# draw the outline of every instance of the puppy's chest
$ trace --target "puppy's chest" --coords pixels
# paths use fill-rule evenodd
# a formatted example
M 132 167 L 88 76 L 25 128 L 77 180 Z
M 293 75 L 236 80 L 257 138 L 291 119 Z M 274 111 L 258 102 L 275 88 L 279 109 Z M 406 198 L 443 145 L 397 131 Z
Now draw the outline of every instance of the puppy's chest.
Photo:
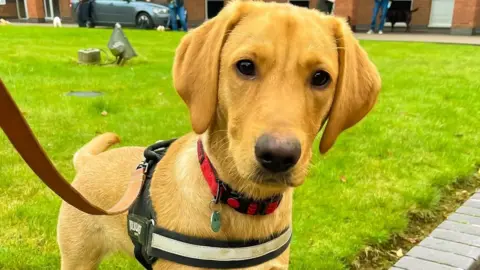
M 232 209 L 227 205 L 211 205 L 209 198 L 197 198 L 195 201 L 190 198 L 180 198 L 176 195 L 172 195 L 169 200 L 165 197 L 163 205 L 154 200 L 154 207 L 157 219 L 156 224 L 166 229 L 191 236 L 210 238 L 221 240 L 243 240 L 262 239 L 270 237 L 272 233 L 279 232 L 286 228 L 287 224 L 279 219 L 277 215 L 267 216 L 251 216 L 239 213 Z M 216 228 L 219 231 L 215 232 Z

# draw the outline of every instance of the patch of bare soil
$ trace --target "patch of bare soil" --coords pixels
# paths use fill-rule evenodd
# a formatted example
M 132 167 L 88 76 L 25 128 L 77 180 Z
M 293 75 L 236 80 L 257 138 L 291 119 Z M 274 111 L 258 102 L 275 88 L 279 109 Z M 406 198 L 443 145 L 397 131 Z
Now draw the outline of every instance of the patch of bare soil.
M 460 178 L 454 183 L 444 188 L 442 194 L 440 202 L 435 209 L 427 211 L 411 211 L 409 214 L 409 224 L 407 228 L 403 233 L 393 235 L 389 241 L 378 245 L 367 246 L 356 258 L 350 265 L 350 269 L 360 269 L 364 270 L 379 269 L 388 269 L 392 266 L 413 247 L 423 240 L 427 236 L 454 211 L 473 195 L 480 186 L 480 169 L 476 174 L 466 177 Z

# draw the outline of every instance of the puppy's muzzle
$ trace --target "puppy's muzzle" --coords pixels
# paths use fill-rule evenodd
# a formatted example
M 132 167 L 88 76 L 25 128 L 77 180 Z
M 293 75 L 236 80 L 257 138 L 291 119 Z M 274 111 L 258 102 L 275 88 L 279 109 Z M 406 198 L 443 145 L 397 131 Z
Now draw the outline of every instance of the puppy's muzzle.
M 301 145 L 298 139 L 294 137 L 281 137 L 277 135 L 269 134 L 264 134 L 258 138 L 255 145 L 255 152 L 256 158 L 262 168 L 272 173 L 279 173 L 288 171 L 291 168 L 297 163 L 301 155 Z

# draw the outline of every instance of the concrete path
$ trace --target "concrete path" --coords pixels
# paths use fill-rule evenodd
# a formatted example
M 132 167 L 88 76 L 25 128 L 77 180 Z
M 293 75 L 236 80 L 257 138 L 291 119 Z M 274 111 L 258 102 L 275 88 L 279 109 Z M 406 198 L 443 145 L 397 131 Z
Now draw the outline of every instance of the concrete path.
M 433 34 L 418 34 L 412 33 L 408 34 L 404 33 L 384 33 L 383 35 L 373 34 L 359 33 L 355 33 L 356 37 L 361 40 L 367 40 L 390 41 L 398 41 L 423 42 L 438 43 L 457 44 L 461 44 L 480 45 L 480 36 L 464 36 Z
M 53 23 L 34 23 L 20 22 L 22 23 L 16 22 L 11 22 L 11 25 L 16 26 L 34 26 L 49 27 L 53 27 Z M 76 24 L 67 23 L 63 23 L 62 26 L 63 27 L 78 27 L 78 25 Z
M 361 40 L 393 41 L 416 42 L 444 43 L 451 44 L 461 44 L 480 45 L 480 36 L 462 36 L 434 34 L 400 33 L 386 33 L 382 35 L 374 34 L 368 35 L 365 33 L 355 33 L 356 37 Z M 12 22 L 12 25 L 19 26 L 34 26 L 53 27 L 53 23 L 26 23 Z M 79 27 L 75 24 L 68 23 L 70 24 L 63 24 L 64 27 Z
M 400 270 L 398 269 L 413 270 L 421 269 L 430 270 L 458 270 L 463 269 L 467 270 L 480 269 L 480 191 L 477 191 L 474 195 L 453 213 L 449 215 L 447 219 L 436 228 L 433 232 L 398 261 L 390 270 Z

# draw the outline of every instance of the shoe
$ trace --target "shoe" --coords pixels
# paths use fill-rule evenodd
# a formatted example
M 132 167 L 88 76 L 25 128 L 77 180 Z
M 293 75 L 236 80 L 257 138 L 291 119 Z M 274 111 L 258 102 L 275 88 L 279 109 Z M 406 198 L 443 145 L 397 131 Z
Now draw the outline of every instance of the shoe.
M 368 34 L 372 34 L 373 32 L 374 31 L 370 30 L 366 33 Z
M 378 34 L 382 35 L 383 33 L 383 31 L 379 31 Z

